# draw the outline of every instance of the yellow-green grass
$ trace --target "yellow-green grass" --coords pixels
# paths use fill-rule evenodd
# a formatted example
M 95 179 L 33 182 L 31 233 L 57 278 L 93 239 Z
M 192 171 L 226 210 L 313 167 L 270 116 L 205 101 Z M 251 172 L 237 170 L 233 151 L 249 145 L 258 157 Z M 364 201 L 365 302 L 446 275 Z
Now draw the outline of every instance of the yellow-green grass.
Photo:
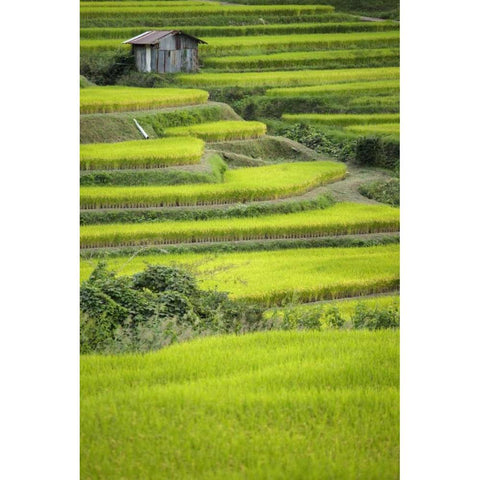
M 80 144 L 80 169 L 85 170 L 108 169 L 141 168 L 151 168 L 199 163 L 204 150 L 204 142 L 197 138 L 185 137 L 167 138 L 110 143 Z
M 385 124 L 391 124 L 394 122 L 399 122 L 400 116 L 398 113 L 389 113 L 385 114 L 283 114 L 281 118 L 286 121 L 296 123 L 306 123 L 318 125 L 339 126 L 345 127 L 352 125 Z
M 203 253 L 171 254 L 130 257 L 116 257 L 109 260 L 109 265 L 123 275 L 129 275 L 143 270 L 146 264 L 156 264 L 190 266 L 198 276 L 201 288 L 209 289 L 216 288 L 230 293 L 232 298 L 239 298 L 272 306 L 294 299 L 299 302 L 310 302 L 386 292 L 399 288 L 399 247 L 397 243 L 384 246 L 345 248 L 317 248 L 225 253 L 207 255 Z M 93 270 L 96 260 L 81 260 L 81 279 L 85 280 Z
M 161 186 L 123 187 L 94 187 L 86 186 L 80 188 L 80 198 L 81 208 L 90 209 L 95 208 L 150 207 L 222 204 L 281 198 L 303 193 L 319 185 L 335 181 L 343 178 L 346 172 L 346 166 L 342 163 L 324 161 L 320 162 L 301 162 L 278 164 L 252 168 L 243 168 L 232 170 L 227 170 L 224 175 L 224 184 L 196 184 Z
M 198 137 L 204 140 L 213 142 L 217 141 L 234 140 L 240 140 L 253 138 L 257 138 L 265 134 L 267 128 L 265 124 L 257 121 L 218 121 L 184 126 L 165 128 L 165 134 L 169 136 L 193 136 Z
M 267 480 L 278 479 L 393 480 L 399 478 L 399 331 L 383 331 L 263 332 L 239 336 L 230 335 L 203 338 L 169 347 L 155 353 L 119 355 L 84 355 L 80 357 L 81 410 L 80 415 L 81 479 L 162 479 L 181 480 L 244 479 Z
M 280 97 L 283 96 L 291 97 L 310 96 L 321 96 L 330 95 L 347 96 L 363 94 L 369 94 L 374 95 L 386 93 L 399 93 L 400 87 L 400 83 L 398 79 L 392 80 L 368 81 L 360 82 L 344 83 L 308 86 L 283 88 L 277 88 L 269 89 L 264 93 L 268 96 Z
M 217 56 L 263 53 L 312 49 L 320 50 L 350 48 L 370 48 L 395 47 L 399 45 L 399 31 L 387 31 L 385 32 L 356 32 L 346 33 L 312 34 L 271 35 L 255 36 L 231 37 L 205 37 L 206 45 L 200 45 L 200 55 Z
M 229 73 L 217 73 L 179 74 L 176 78 L 179 83 L 186 86 L 224 87 L 228 86 L 249 87 L 261 87 L 319 85 L 365 81 L 384 80 L 399 80 L 399 67 L 381 67 L 379 68 L 340 69 L 326 70 L 303 70 L 289 71 L 265 72 Z
M 111 38 L 125 40 L 149 30 L 180 30 L 184 29 L 190 34 L 201 37 L 236 36 L 275 34 L 339 33 L 344 32 L 367 31 L 377 31 L 398 30 L 400 25 L 398 22 L 385 21 L 381 22 L 335 21 L 331 21 L 330 16 L 326 22 L 320 15 L 315 23 L 262 24 L 256 25 L 231 25 L 227 26 L 203 25 L 189 25 L 188 27 L 170 26 L 152 27 L 152 26 L 88 28 L 80 28 L 80 39 L 90 39 Z
M 390 206 L 347 203 L 339 203 L 329 208 L 286 214 L 279 214 L 248 218 L 213 219 L 198 221 L 185 221 L 146 223 L 94 225 L 80 226 L 80 239 L 81 247 L 105 247 L 177 243 L 256 240 L 287 238 L 308 238 L 332 235 L 361 234 L 399 231 L 399 210 Z
M 343 319 L 350 321 L 358 306 L 361 305 L 369 309 L 375 309 L 384 310 L 390 308 L 399 308 L 400 304 L 400 297 L 398 293 L 393 295 L 385 295 L 361 298 L 355 298 L 327 301 L 319 303 L 302 304 L 294 305 L 285 308 L 279 307 L 268 310 L 263 314 L 267 318 L 273 317 L 282 318 L 287 314 L 294 314 L 295 316 L 305 314 L 311 315 L 318 314 L 319 320 L 324 313 L 335 308 Z
M 400 123 L 378 123 L 380 124 L 360 125 L 355 125 L 344 128 L 346 130 L 363 135 L 391 135 L 397 137 L 400 135 Z
M 204 67 L 224 70 L 265 69 L 310 67 L 325 68 L 336 68 L 336 66 L 347 67 L 351 65 L 356 66 L 371 66 L 374 62 L 393 65 L 398 63 L 399 59 L 399 49 L 369 49 L 339 50 L 291 52 L 261 55 L 242 56 L 208 57 L 202 61 Z
M 102 87 L 93 87 L 85 88 L 80 90 L 80 109 L 81 113 L 103 113 L 123 111 L 152 109 L 156 108 L 200 104 L 205 103 L 208 99 L 208 92 L 195 89 L 169 88 L 143 88 L 116 86 L 106 86 Z

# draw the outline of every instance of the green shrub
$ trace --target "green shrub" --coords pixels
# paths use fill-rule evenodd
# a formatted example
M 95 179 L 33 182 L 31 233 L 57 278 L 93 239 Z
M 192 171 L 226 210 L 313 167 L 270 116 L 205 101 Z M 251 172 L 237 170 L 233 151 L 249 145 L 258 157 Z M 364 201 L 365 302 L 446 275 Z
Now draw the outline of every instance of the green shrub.
M 262 322 L 262 311 L 260 307 L 230 300 L 226 293 L 200 290 L 194 277 L 184 269 L 161 265 L 147 266 L 145 270 L 130 277 L 117 275 L 114 271 L 108 270 L 106 262 L 99 262 L 89 279 L 82 283 L 80 291 L 80 344 L 81 353 L 105 352 L 140 351 L 157 349 L 183 338 L 191 338 L 198 335 L 256 330 Z
M 104 52 L 86 55 L 82 55 L 80 61 L 80 73 L 90 81 L 98 85 L 114 85 L 118 79 L 134 70 L 134 58 L 130 53 L 113 51 L 108 52 Z
M 361 194 L 369 198 L 394 206 L 400 206 L 400 182 L 398 178 L 394 178 L 385 182 L 373 182 L 361 185 L 359 191 Z
M 359 137 L 356 142 L 355 159 L 360 165 L 374 166 L 394 169 L 394 170 L 399 168 L 400 149 L 398 139 L 378 136 Z

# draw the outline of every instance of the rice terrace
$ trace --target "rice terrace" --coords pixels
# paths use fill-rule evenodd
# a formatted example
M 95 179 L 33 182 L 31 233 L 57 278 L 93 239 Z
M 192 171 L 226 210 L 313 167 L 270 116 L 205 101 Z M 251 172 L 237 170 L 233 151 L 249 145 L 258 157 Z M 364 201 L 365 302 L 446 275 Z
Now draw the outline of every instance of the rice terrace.
M 395 0 L 228 0 L 96 0 L 80 2 L 80 226 L 81 479 L 98 479 L 279 479 L 386 480 L 399 478 L 400 180 L 400 42 L 399 3 Z

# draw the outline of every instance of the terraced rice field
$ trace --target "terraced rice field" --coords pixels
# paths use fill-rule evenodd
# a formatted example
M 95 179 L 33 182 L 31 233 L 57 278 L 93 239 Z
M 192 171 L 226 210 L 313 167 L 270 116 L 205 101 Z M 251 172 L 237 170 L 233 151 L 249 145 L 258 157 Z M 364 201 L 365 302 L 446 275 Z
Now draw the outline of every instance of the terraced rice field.
M 332 15 L 327 16 L 323 15 L 318 17 L 318 23 L 261 24 L 220 26 L 216 25 L 188 25 L 188 33 L 201 38 L 205 36 L 212 37 L 232 37 L 249 35 L 298 34 L 331 33 L 361 32 L 372 31 L 387 31 L 399 29 L 399 23 L 390 21 L 380 22 L 338 21 L 349 15 Z M 80 28 L 80 39 L 115 39 L 124 40 L 135 36 L 149 30 L 180 30 L 184 27 L 174 26 L 140 26 L 132 27 Z
M 399 67 L 385 67 L 383 68 L 372 68 L 294 71 L 277 71 L 274 76 L 271 72 L 222 73 L 200 73 L 195 75 L 181 74 L 177 75 L 177 81 L 184 86 L 201 86 L 207 88 L 232 86 L 249 87 L 263 87 L 313 85 L 321 85 L 364 81 L 385 80 L 399 80 Z
M 165 166 L 194 164 L 199 163 L 204 150 L 204 142 L 200 139 L 188 137 L 181 137 L 177 138 L 170 138 L 152 139 L 148 141 L 142 140 L 114 143 L 84 144 L 80 146 L 80 169 L 85 170 L 165 167 Z
M 204 103 L 208 100 L 208 92 L 200 90 L 190 89 L 168 88 L 156 89 L 114 86 L 107 86 L 103 87 L 92 87 L 81 89 L 80 94 L 80 113 L 103 113 L 123 111 L 141 110 L 186 105 L 192 105 Z
M 399 122 L 400 114 L 283 114 L 282 119 L 289 122 L 298 123 L 302 122 L 312 124 L 336 126 L 342 126 L 378 124 L 390 124 L 394 122 Z
M 149 354 L 113 356 L 91 355 L 81 357 L 81 478 L 157 479 L 160 464 L 163 478 L 175 479 L 248 478 L 260 479 L 287 478 L 301 478 L 372 479 L 394 480 L 399 474 L 399 335 L 397 331 L 274 332 L 204 338 Z
M 388 206 L 340 203 L 326 209 L 279 215 L 271 215 L 251 218 L 219 219 L 200 221 L 188 221 L 130 224 L 90 225 L 81 227 L 80 240 L 82 247 L 107 247 L 123 245 L 162 244 L 186 242 L 236 241 L 241 240 L 308 237 L 399 231 L 399 210 Z
M 208 57 L 203 60 L 203 66 L 210 69 L 226 71 L 253 70 L 260 69 L 264 70 L 269 69 L 287 68 L 294 69 L 312 67 L 325 69 L 350 67 L 398 65 L 399 59 L 399 49 L 357 49 L 353 50 L 335 50 L 300 52 L 293 52 L 247 56 L 241 55 L 221 57 Z
M 344 128 L 346 130 L 363 135 L 392 135 L 398 137 L 400 133 L 400 127 L 399 123 L 378 123 L 380 124 L 359 125 L 355 125 Z
M 346 168 L 344 164 L 333 162 L 298 162 L 289 164 L 269 165 L 264 167 L 235 169 L 226 171 L 223 184 L 201 184 L 162 186 L 128 187 L 80 187 L 80 200 L 81 208 L 113 208 L 130 207 L 198 205 L 242 202 L 280 198 L 302 193 L 316 186 L 338 180 L 344 177 Z
M 184 136 L 188 135 L 200 138 L 206 141 L 214 142 L 232 140 L 239 140 L 255 138 L 265 135 L 266 131 L 266 125 L 260 122 L 254 121 L 221 121 L 217 122 L 211 122 L 186 126 L 165 128 L 165 134 L 169 136 Z
M 201 254 L 171 254 L 136 257 L 117 257 L 109 260 L 109 265 L 124 275 L 132 274 L 145 268 L 146 264 L 171 264 L 191 266 L 198 275 L 202 288 L 217 288 L 229 292 L 233 298 L 241 298 L 271 306 L 293 298 L 300 302 L 310 302 L 385 292 L 398 289 L 399 283 L 399 245 L 394 245 L 357 248 L 321 248 L 291 249 L 278 251 L 221 253 L 209 255 Z M 81 280 L 87 279 L 97 261 L 93 260 L 81 260 Z

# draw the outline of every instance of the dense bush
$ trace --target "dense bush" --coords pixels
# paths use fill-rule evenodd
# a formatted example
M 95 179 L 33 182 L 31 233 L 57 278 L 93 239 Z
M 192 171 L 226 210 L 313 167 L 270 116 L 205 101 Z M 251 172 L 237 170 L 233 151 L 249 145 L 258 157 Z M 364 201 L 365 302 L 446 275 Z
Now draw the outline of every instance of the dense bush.
M 393 169 L 398 169 L 399 167 L 400 149 L 398 140 L 377 136 L 360 137 L 356 142 L 355 158 L 358 163 L 362 165 L 383 167 Z
M 383 203 L 389 204 L 393 206 L 400 206 L 400 182 L 398 178 L 394 178 L 385 182 L 373 182 L 361 185 L 359 189 L 360 194 Z
M 113 85 L 121 77 L 134 70 L 134 58 L 130 53 L 120 52 L 105 52 L 88 55 L 82 55 L 80 61 L 80 74 L 87 78 L 91 82 L 93 82 L 98 85 Z
M 189 338 L 193 336 L 218 333 L 235 333 L 255 330 L 262 325 L 262 309 L 258 306 L 230 300 L 225 292 L 200 290 L 192 274 L 182 269 L 163 265 L 148 266 L 144 271 L 129 277 L 123 277 L 108 269 L 105 262 L 100 262 L 87 281 L 82 283 L 80 293 L 80 304 L 81 318 L 80 329 L 81 353 L 129 351 L 141 351 L 160 348 L 182 338 Z

